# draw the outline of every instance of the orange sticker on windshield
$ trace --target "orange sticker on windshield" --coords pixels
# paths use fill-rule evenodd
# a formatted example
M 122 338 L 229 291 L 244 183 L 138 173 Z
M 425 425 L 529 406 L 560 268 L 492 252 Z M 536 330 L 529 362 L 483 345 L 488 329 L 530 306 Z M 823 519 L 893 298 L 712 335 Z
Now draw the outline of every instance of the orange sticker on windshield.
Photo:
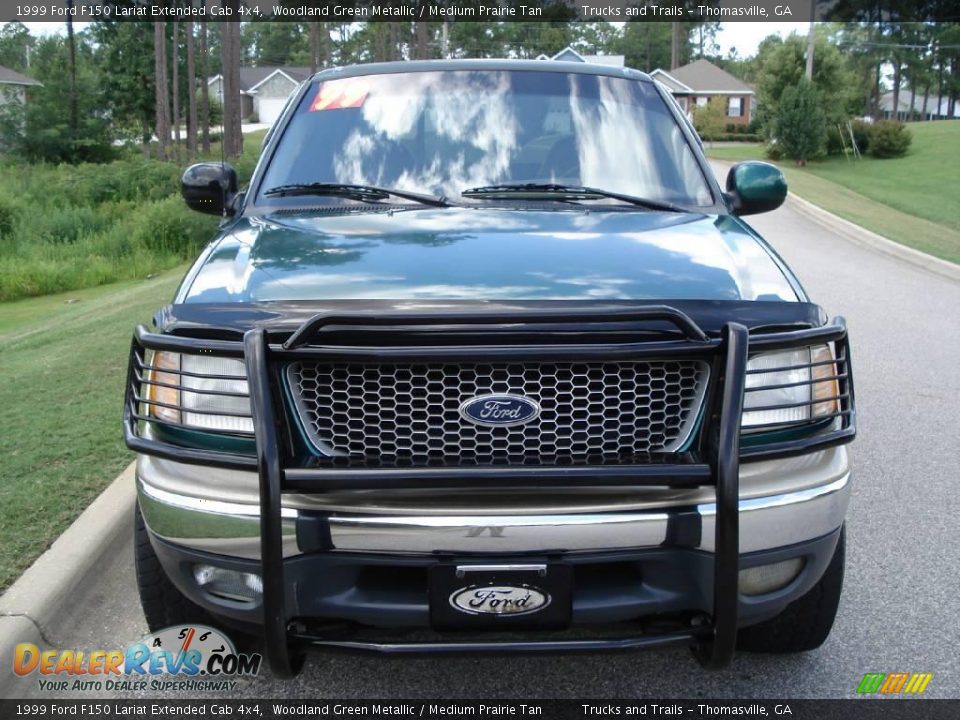
M 363 107 L 369 91 L 369 84 L 366 78 L 358 77 L 323 82 L 319 88 L 317 94 L 310 107 L 311 112 L 327 110 Z

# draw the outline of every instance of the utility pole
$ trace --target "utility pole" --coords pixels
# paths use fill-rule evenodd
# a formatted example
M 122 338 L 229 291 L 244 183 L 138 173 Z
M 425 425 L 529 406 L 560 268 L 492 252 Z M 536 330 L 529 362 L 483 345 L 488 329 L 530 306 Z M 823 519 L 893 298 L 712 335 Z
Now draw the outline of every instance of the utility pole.
M 671 25 L 672 34 L 671 41 L 671 70 L 676 69 L 679 65 L 680 26 L 680 22 L 672 22 Z
M 805 75 L 807 79 L 812 81 L 813 73 L 815 38 L 815 21 L 816 7 L 815 0 L 811 0 L 810 11 L 810 20 L 808 32 Z

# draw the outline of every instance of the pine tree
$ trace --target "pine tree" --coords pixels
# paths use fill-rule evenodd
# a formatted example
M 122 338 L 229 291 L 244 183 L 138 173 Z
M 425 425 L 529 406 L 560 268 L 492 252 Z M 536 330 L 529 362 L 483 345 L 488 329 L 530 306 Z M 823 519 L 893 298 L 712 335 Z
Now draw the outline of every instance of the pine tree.
M 826 141 L 826 121 L 824 113 L 820 105 L 815 87 L 808 79 L 802 78 L 796 85 L 785 88 L 781 96 L 775 121 L 775 138 L 784 155 L 796 161 L 798 165 L 803 166 L 822 149 Z

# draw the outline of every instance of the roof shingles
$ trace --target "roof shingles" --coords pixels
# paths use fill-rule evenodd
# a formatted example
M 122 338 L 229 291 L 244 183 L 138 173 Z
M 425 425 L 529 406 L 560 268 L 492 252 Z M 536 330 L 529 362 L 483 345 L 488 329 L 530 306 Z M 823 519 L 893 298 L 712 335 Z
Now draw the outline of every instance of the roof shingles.
M 30 86 L 41 86 L 42 84 L 35 80 L 4 66 L 0 66 L 0 84 L 10 84 Z
M 311 75 L 309 67 L 289 66 L 271 66 L 257 67 L 241 66 L 240 71 L 240 89 L 246 91 L 262 82 L 268 77 L 279 69 L 299 84 Z
M 755 92 L 750 86 L 712 63 L 704 59 L 700 59 L 670 71 L 669 75 L 690 88 L 695 92 L 741 92 L 746 94 Z

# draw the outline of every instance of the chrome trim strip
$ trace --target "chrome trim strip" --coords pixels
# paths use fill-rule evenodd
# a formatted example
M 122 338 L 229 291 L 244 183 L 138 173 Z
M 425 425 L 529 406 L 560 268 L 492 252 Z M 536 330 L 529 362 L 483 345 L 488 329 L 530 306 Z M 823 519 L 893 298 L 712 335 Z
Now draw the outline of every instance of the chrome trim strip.
M 173 493 L 147 485 L 143 480 L 138 478 L 138 485 L 141 491 L 152 499 L 172 507 L 210 514 L 260 518 L 260 509 L 256 505 L 226 502 L 188 496 Z M 299 513 L 296 509 L 284 507 L 281 511 L 281 518 L 296 519 Z
M 402 553 L 467 552 L 476 553 L 610 550 L 657 547 L 666 542 L 670 512 L 625 512 L 614 513 L 480 516 L 472 515 L 438 516 L 366 516 L 334 515 L 329 518 L 331 539 L 335 549 L 344 551 Z M 741 500 L 739 504 L 741 533 L 740 551 L 745 552 L 780 547 L 825 535 L 842 524 L 849 497 L 849 476 L 848 472 L 840 479 L 825 485 L 777 495 Z M 713 552 L 715 503 L 697 505 L 701 521 L 701 542 L 698 549 Z
M 739 501 L 740 545 L 741 553 L 789 545 L 823 536 L 839 527 L 845 516 L 850 494 L 850 472 L 828 484 L 782 494 Z M 715 503 L 697 505 L 702 525 L 700 549 L 711 552 L 714 548 L 714 531 L 716 511 Z
M 329 518 L 331 539 L 335 550 L 377 552 L 430 553 L 439 551 L 485 553 L 544 551 L 574 551 L 586 549 L 657 546 L 666 540 L 668 513 L 633 513 L 476 516 L 472 515 L 407 517 L 357 516 L 334 515 Z
M 662 546 L 666 541 L 670 510 L 597 513 L 554 513 L 538 515 L 396 515 L 392 516 L 335 514 L 330 517 L 330 535 L 335 550 L 403 554 L 427 554 L 439 551 L 478 553 L 616 550 Z M 138 477 L 140 506 L 149 529 L 159 537 L 193 549 L 246 558 L 259 558 L 259 509 L 257 505 L 203 499 L 171 492 L 148 485 Z M 739 501 L 742 553 L 784 546 L 823 536 L 842 525 L 850 495 L 850 472 L 827 484 L 781 494 L 745 499 Z M 695 506 L 701 520 L 701 550 L 713 552 L 715 503 L 702 503 Z M 285 558 L 299 554 L 296 538 L 297 509 L 286 507 L 282 511 Z
M 210 500 L 169 492 L 149 485 L 138 477 L 137 484 L 139 505 L 148 529 L 157 537 L 191 549 L 235 557 L 254 559 L 260 559 L 260 513 L 257 505 Z M 288 557 L 299 554 L 296 536 L 297 509 L 283 508 L 281 515 L 283 539 L 283 556 Z
M 321 494 L 284 494 L 283 506 L 300 510 L 351 515 L 411 516 L 486 515 L 538 516 L 635 512 L 665 512 L 675 508 L 691 508 L 714 500 L 714 488 L 682 489 L 651 487 L 632 493 L 608 489 L 556 489 L 549 493 L 524 490 L 470 488 L 466 490 L 433 491 L 403 490 L 368 492 L 347 491 Z M 193 465 L 141 454 L 137 463 L 137 476 L 152 488 L 195 498 L 207 498 L 257 508 L 259 501 L 259 480 L 256 472 Z M 823 485 L 843 477 L 851 470 L 847 446 L 842 445 L 806 455 L 745 463 L 740 468 L 740 499 L 771 496 Z

